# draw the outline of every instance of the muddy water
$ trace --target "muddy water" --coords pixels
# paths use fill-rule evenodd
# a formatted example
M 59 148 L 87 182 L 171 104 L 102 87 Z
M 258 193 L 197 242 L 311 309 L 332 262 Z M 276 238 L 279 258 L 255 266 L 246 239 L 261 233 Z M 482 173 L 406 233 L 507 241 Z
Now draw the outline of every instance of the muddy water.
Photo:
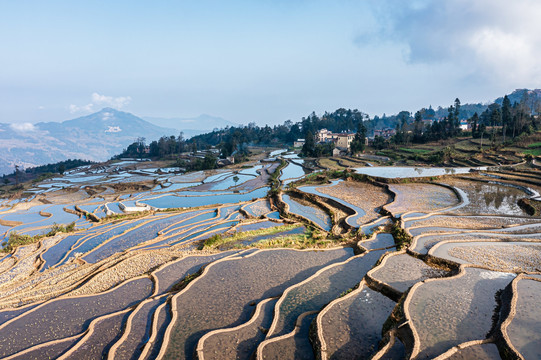
M 390 223 L 392 223 L 391 222 L 390 218 L 382 218 L 378 220 L 373 222 L 373 223 L 362 226 L 361 225 L 361 230 L 363 234 L 367 235 L 371 235 L 374 230 L 381 226 L 384 226 Z
M 403 343 L 399 339 L 395 337 L 394 342 L 391 347 L 387 349 L 387 351 L 378 359 L 383 360 L 388 360 L 405 359 L 406 357 L 406 349 Z
M 406 228 L 417 227 L 442 227 L 451 228 L 474 229 L 502 229 L 509 226 L 522 225 L 536 223 L 541 223 L 541 219 L 533 219 L 529 217 L 482 216 L 463 216 L 441 215 L 435 215 L 419 220 L 406 221 L 405 226 Z
M 532 272 L 541 270 L 541 243 L 523 242 L 453 242 L 435 246 L 430 253 L 435 256 L 453 261 L 459 263 L 467 263 L 489 267 L 494 270 L 501 271 L 525 271 Z
M 153 285 L 150 279 L 144 278 L 137 280 L 131 281 L 119 286 L 112 291 L 94 296 L 87 296 L 75 298 L 66 298 L 49 302 L 39 308 L 16 319 L 12 322 L 4 324 L 0 331 L 3 335 L 0 339 L 0 356 L 7 356 L 36 344 L 42 343 L 75 335 L 83 331 L 94 318 L 124 309 L 137 303 L 151 294 Z
M 500 241 L 519 242 L 524 241 L 541 242 L 541 234 L 509 234 L 482 232 L 470 232 L 464 233 L 442 235 L 428 235 L 419 237 L 412 249 L 414 251 L 422 254 L 426 254 L 437 244 L 443 241 L 451 240 L 460 241 L 468 241 L 491 242 Z
M 250 256 L 239 259 L 224 260 L 209 267 L 208 272 L 193 282 L 191 287 L 176 298 L 173 304 L 178 314 L 176 321 L 172 328 L 165 358 L 174 359 L 181 357 L 191 358 L 196 344 L 199 339 L 204 333 L 217 328 L 235 326 L 247 321 L 251 310 L 250 302 L 280 295 L 288 287 L 307 278 L 323 267 L 331 263 L 343 261 L 353 255 L 351 249 L 339 249 L 324 251 L 297 251 L 280 249 L 257 252 Z
M 448 358 L 448 360 L 469 360 L 473 359 L 480 360 L 496 360 L 501 359 L 497 346 L 494 344 L 490 343 L 488 344 L 482 344 L 470 346 L 460 350 Z
M 432 358 L 463 342 L 484 339 L 486 335 L 491 329 L 493 312 L 496 306 L 495 293 L 506 287 L 516 275 L 474 268 L 466 268 L 464 275 L 459 277 L 432 281 L 421 285 L 410 295 L 411 301 L 408 308 L 411 317 L 411 321 L 419 336 L 420 352 L 418 358 Z
M 266 200 L 262 200 L 255 202 L 244 207 L 245 211 L 249 214 L 255 217 L 259 217 L 260 216 L 268 213 L 271 212 L 270 203 Z
M 165 333 L 167 327 L 170 323 L 172 318 L 171 315 L 171 309 L 170 302 L 167 302 L 165 307 L 161 308 L 157 314 L 157 329 L 156 333 L 155 340 L 151 345 L 149 350 L 146 356 L 140 358 L 147 360 L 156 359 L 160 351 L 161 346 L 162 346 Z
M 434 268 L 426 264 L 422 261 L 407 254 L 399 254 L 392 256 L 388 256 L 384 266 L 379 268 L 371 274 L 373 278 L 389 285 L 400 292 L 404 292 L 416 283 L 425 279 L 445 276 L 449 272 Z
M 382 337 L 381 333 L 383 325 L 397 303 L 380 294 L 363 285 L 363 287 L 338 302 L 333 304 L 325 314 L 321 316 L 321 323 L 323 335 L 327 348 L 327 355 L 329 359 L 349 359 L 368 358 L 377 352 L 378 344 Z
M 200 270 L 202 266 L 235 253 L 234 251 L 229 251 L 207 256 L 189 256 L 173 262 L 154 273 L 158 280 L 158 294 L 162 294 L 168 292 L 174 284 L 185 278 L 187 275 L 194 274 Z
M 69 355 L 69 359 L 94 359 L 105 358 L 108 351 L 114 342 L 120 338 L 122 329 L 126 322 L 130 312 L 130 311 L 118 314 L 99 321 L 95 326 L 94 331 L 73 353 Z
M 26 306 L 21 308 L 11 309 L 1 310 L 0 313 L 0 325 L 1 325 L 17 316 L 21 315 L 21 314 L 30 310 L 36 307 L 38 305 L 29 305 L 31 306 Z
M 316 358 L 311 344 L 309 340 L 309 333 L 310 325 L 316 317 L 317 313 L 312 314 L 305 314 L 300 320 L 300 324 L 298 324 L 298 329 L 295 334 L 273 342 L 267 343 L 263 349 L 262 358 L 266 360 L 275 359 L 277 360 L 286 359 L 311 360 Z
M 378 233 L 374 239 L 362 241 L 359 242 L 359 245 L 363 246 L 365 249 L 370 250 L 386 248 L 390 247 L 395 246 L 395 242 L 394 238 L 391 234 L 385 233 Z
M 394 202 L 384 207 L 396 216 L 409 211 L 431 212 L 459 204 L 459 200 L 454 192 L 446 187 L 430 184 L 413 183 L 409 184 L 390 184 L 389 189 L 396 194 Z
M 65 339 L 53 344 L 47 345 L 25 353 L 20 355 L 15 355 L 11 360 L 34 360 L 53 359 L 57 358 L 63 354 L 77 343 L 81 339 L 83 335 L 73 338 L 69 338 Z
M 526 359 L 539 359 L 541 356 L 541 313 L 539 310 L 539 301 L 541 294 L 541 282 L 527 279 L 523 279 L 518 282 L 517 287 L 518 295 L 516 313 L 507 329 L 511 342 Z
M 209 360 L 213 359 L 217 360 L 230 359 L 249 359 L 256 349 L 260 342 L 265 339 L 265 333 L 262 331 L 269 328 L 271 324 L 275 305 L 278 300 L 277 298 L 269 300 L 265 300 L 257 306 L 260 310 L 256 318 L 250 319 L 250 322 L 235 328 L 230 329 L 224 332 L 215 333 L 206 339 L 203 344 L 199 344 L 203 346 L 203 351 L 204 359 Z
M 281 300 L 278 310 L 276 312 L 275 327 L 273 331 L 268 333 L 268 337 L 274 337 L 286 334 L 293 331 L 298 317 L 303 313 L 310 311 L 318 311 L 324 306 L 339 296 L 344 292 L 356 286 L 384 253 L 386 251 L 374 251 L 353 258 L 341 265 L 333 266 L 314 276 L 307 282 L 288 291 Z
M 142 349 L 149 338 L 152 323 L 152 319 L 157 308 L 167 300 L 167 296 L 163 296 L 147 302 L 140 307 L 132 318 L 128 336 L 116 350 L 113 357 L 117 360 L 121 360 L 138 359 L 141 354 Z

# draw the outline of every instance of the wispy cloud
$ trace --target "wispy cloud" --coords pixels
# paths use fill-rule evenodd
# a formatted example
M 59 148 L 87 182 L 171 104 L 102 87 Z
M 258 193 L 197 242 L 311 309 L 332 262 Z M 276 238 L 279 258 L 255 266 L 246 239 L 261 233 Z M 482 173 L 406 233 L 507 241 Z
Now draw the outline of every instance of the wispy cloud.
M 102 107 L 111 107 L 117 109 L 121 109 L 126 106 L 131 102 L 132 98 L 129 96 L 123 96 L 117 97 L 102 95 L 96 92 L 91 95 L 91 102 L 85 105 L 81 106 L 73 104 L 69 105 L 68 110 L 69 108 L 70 113 L 89 113 L 98 109 Z
M 70 113 L 87 112 L 91 112 L 93 109 L 94 104 L 90 103 L 89 104 L 81 106 L 78 106 L 74 104 L 69 105 L 69 109 Z
M 132 100 L 130 96 L 124 96 L 116 97 L 101 95 L 97 93 L 92 93 L 92 103 L 96 105 L 103 106 L 109 106 L 113 108 L 120 109 L 124 107 L 129 104 Z
M 541 56 L 541 22 L 538 17 L 541 12 L 541 2 L 534 0 L 516 0 L 512 2 L 501 0 L 419 0 L 413 1 L 391 0 L 372 0 L 371 5 L 380 27 L 371 32 L 363 33 L 356 41 L 361 46 L 367 42 L 375 43 L 383 41 L 400 43 L 406 46 L 405 58 L 406 62 L 426 64 L 450 63 L 455 65 L 463 71 L 486 80 L 514 84 L 528 84 L 541 77 L 541 64 L 538 60 Z
M 37 130 L 37 128 L 31 123 L 14 123 L 10 124 L 11 129 L 18 132 L 32 132 Z

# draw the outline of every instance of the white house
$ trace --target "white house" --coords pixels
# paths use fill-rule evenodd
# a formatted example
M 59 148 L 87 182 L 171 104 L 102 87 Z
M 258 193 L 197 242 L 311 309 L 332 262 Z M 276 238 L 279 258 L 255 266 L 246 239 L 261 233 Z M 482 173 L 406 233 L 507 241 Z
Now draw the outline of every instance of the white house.
M 295 142 L 294 140 L 293 147 L 297 148 L 299 147 L 303 147 L 303 146 L 305 143 L 305 139 L 297 139 Z

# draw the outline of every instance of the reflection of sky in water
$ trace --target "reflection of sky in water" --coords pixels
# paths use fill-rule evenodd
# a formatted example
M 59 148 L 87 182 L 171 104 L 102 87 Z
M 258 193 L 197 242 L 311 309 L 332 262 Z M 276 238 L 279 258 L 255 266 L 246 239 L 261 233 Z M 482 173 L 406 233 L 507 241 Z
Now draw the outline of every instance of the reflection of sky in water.
M 282 174 L 281 178 L 282 180 L 287 179 L 291 179 L 296 178 L 294 179 L 301 177 L 305 175 L 305 173 L 304 169 L 300 166 L 296 164 L 290 163 L 283 169 L 282 170 Z
M 288 195 L 283 195 L 282 197 L 283 201 L 289 205 L 289 212 L 302 216 L 314 222 L 320 226 L 324 229 L 328 231 L 332 228 L 332 223 L 329 215 L 322 210 L 313 206 L 304 205 L 294 200 Z
M 287 151 L 287 149 L 281 149 L 277 150 L 270 152 L 269 156 L 272 157 L 274 157 Z
M 346 221 L 349 225 L 354 227 L 358 227 L 357 222 L 359 218 L 363 217 L 367 213 L 363 209 L 352 204 L 344 200 L 331 195 L 326 194 L 319 191 L 318 188 L 325 187 L 333 187 L 340 183 L 343 180 L 337 180 L 326 186 L 319 185 L 313 186 L 305 186 L 299 187 L 299 190 L 311 194 L 319 195 L 319 196 L 332 199 L 345 206 L 357 212 L 358 213 L 347 217 Z
M 362 168 L 356 168 L 355 171 L 360 174 L 365 174 L 370 176 L 374 176 L 388 178 L 397 178 L 420 177 L 425 177 L 468 173 L 471 168 L 434 168 L 412 167 L 364 167 Z

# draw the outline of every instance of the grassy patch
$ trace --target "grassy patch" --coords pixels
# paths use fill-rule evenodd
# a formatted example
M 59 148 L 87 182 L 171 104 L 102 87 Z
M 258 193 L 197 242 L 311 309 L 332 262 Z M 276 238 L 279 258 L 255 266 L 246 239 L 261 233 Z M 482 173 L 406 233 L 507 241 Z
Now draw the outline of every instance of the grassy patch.
M 270 239 L 259 241 L 245 247 L 250 248 L 275 248 L 280 247 L 301 249 L 312 248 L 326 248 L 338 245 L 343 242 L 338 242 L 330 241 L 326 238 L 326 234 L 324 234 L 320 231 L 316 229 L 310 229 L 304 234 L 286 236 L 280 236 Z M 342 239 L 344 243 L 346 239 Z
M 282 159 L 280 164 L 272 174 L 270 175 L 269 180 L 269 184 L 271 185 L 271 189 L 269 191 L 269 195 L 277 194 L 279 192 L 280 184 L 279 178 L 281 174 L 281 170 L 286 167 L 288 163 L 284 160 Z
M 400 148 L 401 151 L 416 154 L 426 154 L 431 152 L 430 150 L 418 148 Z
M 335 160 L 328 158 L 320 158 L 319 160 L 318 158 L 319 165 L 328 169 L 335 170 L 342 170 L 345 168 L 344 167 L 339 165 Z
M 24 234 L 20 234 L 15 231 L 11 232 L 9 235 L 8 241 L 5 244 L 4 248 L 0 249 L 0 252 L 10 252 L 19 246 L 27 245 L 32 244 L 37 242 L 43 238 L 53 236 L 59 233 L 67 233 L 75 231 L 75 223 L 73 222 L 65 226 L 54 223 L 49 231 L 45 233 L 37 235 L 32 236 Z
M 394 238 L 395 242 L 397 246 L 397 250 L 399 251 L 407 247 L 411 244 L 412 238 L 406 231 L 405 229 L 401 228 L 399 224 L 397 223 L 396 223 L 391 226 L 391 231 L 390 231 Z
M 528 155 L 537 156 L 541 156 L 541 148 L 535 148 L 537 149 L 522 150 L 523 153 Z
M 246 231 L 244 232 L 238 232 L 230 236 L 225 237 L 221 234 L 216 234 L 205 240 L 199 249 L 214 249 L 228 243 L 233 243 L 242 240 L 258 236 L 271 235 L 279 233 L 288 231 L 301 226 L 300 224 L 295 224 L 282 226 L 278 226 L 264 229 Z
M 146 211 L 134 212 L 130 213 L 114 214 L 103 217 L 100 221 L 101 222 L 110 222 L 120 220 L 125 220 L 141 218 L 154 213 L 154 211 L 150 210 Z M 179 209 L 174 209 L 177 210 Z
M 328 246 L 328 241 L 314 239 L 307 235 L 303 234 L 296 235 L 286 236 L 281 237 L 279 236 L 275 238 L 256 242 L 245 247 L 262 248 L 260 249 L 269 248 L 277 248 L 281 247 L 288 248 L 294 248 L 301 249 L 319 247 L 323 248 Z
M 182 290 L 187 287 L 189 283 L 196 279 L 202 273 L 201 269 L 200 271 L 193 274 L 188 275 L 183 279 L 179 282 L 173 285 L 170 291 L 171 292 L 178 292 Z
M 527 147 L 530 148 L 540 148 L 541 146 L 541 142 L 536 142 L 534 143 L 528 144 Z

